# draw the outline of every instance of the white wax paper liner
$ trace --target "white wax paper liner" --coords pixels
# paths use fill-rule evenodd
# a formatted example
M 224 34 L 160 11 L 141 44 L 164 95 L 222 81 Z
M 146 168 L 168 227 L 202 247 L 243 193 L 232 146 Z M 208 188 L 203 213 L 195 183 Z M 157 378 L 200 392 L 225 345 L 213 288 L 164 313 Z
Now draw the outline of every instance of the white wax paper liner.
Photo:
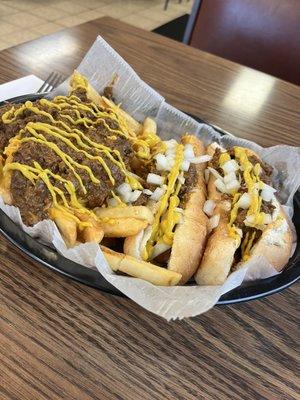
M 78 71 L 86 76 L 95 89 L 101 92 L 111 80 L 114 74 L 118 74 L 118 80 L 114 89 L 114 95 L 117 102 L 122 103 L 122 107 L 135 118 L 141 121 L 147 116 L 154 117 L 157 122 L 160 136 L 164 139 L 177 138 L 187 132 L 196 135 L 207 144 L 215 140 L 226 147 L 236 145 L 247 147 L 252 149 L 265 161 L 274 167 L 275 173 L 274 185 L 278 190 L 277 195 L 289 217 L 293 216 L 293 197 L 300 185 L 300 160 L 299 149 L 286 145 L 264 148 L 250 141 L 227 135 L 223 137 L 211 127 L 205 124 L 201 124 L 165 102 L 164 98 L 139 78 L 135 71 L 99 36 L 78 67 Z M 5 213 L 28 233 L 44 243 L 53 245 L 62 255 L 84 266 L 97 269 L 107 281 L 144 308 L 168 320 L 195 316 L 203 313 L 213 307 L 222 295 L 242 284 L 243 281 L 261 279 L 275 275 L 277 271 L 266 260 L 263 256 L 254 258 L 248 262 L 239 270 L 231 274 L 222 286 L 189 286 L 163 287 L 155 286 L 143 280 L 125 276 L 116 275 L 110 268 L 98 245 L 94 243 L 81 244 L 71 249 L 67 248 L 55 224 L 49 220 L 41 221 L 33 227 L 28 227 L 23 224 L 19 211 L 16 207 L 5 205 L 0 197 L 0 207 Z M 54 95 L 59 93 L 65 94 L 67 90 L 67 81 L 55 91 Z M 294 250 L 296 242 L 295 230 L 293 230 L 294 236 Z

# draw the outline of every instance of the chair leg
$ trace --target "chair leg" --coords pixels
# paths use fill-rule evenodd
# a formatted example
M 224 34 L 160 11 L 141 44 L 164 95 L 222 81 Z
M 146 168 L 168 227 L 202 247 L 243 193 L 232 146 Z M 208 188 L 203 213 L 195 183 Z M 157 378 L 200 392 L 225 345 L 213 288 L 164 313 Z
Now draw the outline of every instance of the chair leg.
M 165 1 L 164 10 L 168 9 L 167 8 L 169 3 L 169 0 L 167 0 Z

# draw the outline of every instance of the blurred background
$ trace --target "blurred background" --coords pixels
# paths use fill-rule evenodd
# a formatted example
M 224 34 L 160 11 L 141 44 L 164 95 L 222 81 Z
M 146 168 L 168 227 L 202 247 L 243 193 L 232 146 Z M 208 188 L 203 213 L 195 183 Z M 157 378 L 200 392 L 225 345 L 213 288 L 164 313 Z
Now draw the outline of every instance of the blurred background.
M 0 50 L 76 25 L 105 16 L 109 16 L 146 30 L 155 32 L 208 52 L 299 85 L 300 77 L 300 0 L 0 0 Z
M 43 36 L 71 26 L 77 25 L 104 16 L 110 16 L 146 30 L 153 30 L 175 19 L 186 16 L 182 21 L 186 22 L 187 16 L 190 12 L 193 1 L 181 0 L 171 0 L 167 1 L 163 0 L 0 0 L 0 50 Z M 176 31 L 180 30 L 178 23 L 174 33 L 176 37 Z

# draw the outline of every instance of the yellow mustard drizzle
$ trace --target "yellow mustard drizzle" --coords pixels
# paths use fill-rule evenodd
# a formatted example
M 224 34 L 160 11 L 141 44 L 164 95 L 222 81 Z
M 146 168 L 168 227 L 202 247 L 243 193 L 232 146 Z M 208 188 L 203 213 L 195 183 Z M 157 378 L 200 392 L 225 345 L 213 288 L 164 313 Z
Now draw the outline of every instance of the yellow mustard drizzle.
M 263 188 L 263 183 L 260 178 L 261 171 L 261 167 L 259 163 L 255 163 L 254 167 L 248 159 L 245 149 L 238 147 L 234 147 L 235 156 L 243 170 L 243 174 L 247 190 L 251 197 L 250 205 L 246 215 L 253 217 L 253 222 L 248 225 L 256 229 L 261 229 L 261 227 L 264 223 L 266 214 L 260 211 L 262 203 L 262 199 L 258 191 Z M 255 229 L 250 235 L 248 231 L 242 241 L 241 247 L 242 257 L 242 261 L 247 261 L 250 256 L 250 252 L 257 233 Z M 237 203 L 236 203 L 240 195 L 236 194 L 233 199 L 232 204 L 232 208 L 228 225 L 229 233 L 231 237 L 237 237 L 237 233 L 233 222 L 236 220 L 239 208 Z
M 233 198 L 232 203 L 232 207 L 233 205 L 230 216 L 230 220 L 229 225 L 232 226 L 237 216 L 238 211 L 239 207 L 237 202 L 241 195 L 240 193 L 236 193 Z
M 242 241 L 241 246 L 241 251 L 242 255 L 244 254 L 245 250 L 245 248 L 249 239 L 249 232 L 246 232 L 245 236 Z
M 174 164 L 167 178 L 167 188 L 165 194 L 161 198 L 159 202 L 159 206 L 155 216 L 150 237 L 145 247 L 145 249 L 142 253 L 142 258 L 146 260 L 150 259 L 152 254 L 155 243 L 162 242 L 171 245 L 173 241 L 173 237 L 171 229 L 174 227 L 178 218 L 177 213 L 174 212 L 174 208 L 179 204 L 178 194 L 180 187 L 178 184 L 175 192 L 175 186 L 180 170 L 181 165 L 184 157 L 184 147 L 182 144 L 178 144 L 176 150 Z M 170 213 L 166 216 L 169 220 L 161 226 L 161 222 L 164 222 L 164 214 L 171 205 Z
M 242 259 L 243 261 L 247 261 L 249 259 L 250 255 L 250 251 L 253 245 L 254 239 L 255 241 L 256 234 L 257 232 L 255 231 L 254 230 L 249 238 L 249 234 L 246 240 L 246 236 L 243 242 L 244 246 L 242 248 Z M 249 233 L 248 231 L 247 233 Z
M 174 194 L 170 196 L 168 208 L 162 219 L 162 221 L 160 225 L 160 229 L 157 241 L 159 243 L 164 243 L 172 246 L 173 241 L 174 237 L 174 233 L 173 231 L 175 226 L 180 220 L 180 213 L 175 211 L 175 208 L 179 206 L 180 200 L 178 196 L 181 186 L 182 186 L 180 182 L 178 182 Z
M 253 166 L 248 159 L 245 149 L 238 147 L 234 147 L 235 156 L 243 170 L 243 176 L 247 187 L 248 193 L 251 193 L 251 200 L 250 209 L 252 205 L 253 210 L 256 203 L 258 195 L 254 193 L 253 188 L 254 188 L 255 180 L 252 179 L 251 173 Z M 230 216 L 228 227 L 230 236 L 234 238 L 238 238 L 238 236 L 234 223 L 237 217 L 239 206 L 233 202 L 233 206 L 231 211 Z M 247 214 L 249 216 L 249 209 Z
M 123 202 L 119 196 L 115 194 L 113 190 L 111 192 L 113 198 L 117 201 L 119 206 L 126 206 L 126 203 Z
M 226 162 L 231 160 L 231 159 L 230 155 L 226 152 L 225 152 L 221 154 L 219 158 L 219 163 L 221 166 Z

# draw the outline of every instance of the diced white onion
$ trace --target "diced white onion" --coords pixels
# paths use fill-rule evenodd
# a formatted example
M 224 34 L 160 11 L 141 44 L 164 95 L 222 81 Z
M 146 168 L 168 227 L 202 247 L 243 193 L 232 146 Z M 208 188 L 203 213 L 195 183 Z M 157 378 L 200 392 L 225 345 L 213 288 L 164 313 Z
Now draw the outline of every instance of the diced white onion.
M 274 192 L 275 194 L 276 190 L 270 186 L 266 184 L 265 184 L 261 192 L 261 196 L 263 200 L 267 202 L 271 201 L 274 197 Z
M 208 167 L 208 170 L 213 174 L 215 178 L 220 179 L 222 182 L 223 180 L 222 176 L 218 173 L 218 171 L 211 167 Z
M 203 207 L 203 210 L 206 215 L 211 216 L 213 215 L 213 211 L 214 211 L 216 205 L 214 201 L 212 200 L 206 200 Z
M 240 184 L 238 180 L 234 180 L 226 184 L 226 191 L 229 192 L 233 190 L 236 190 L 240 188 Z
M 226 184 L 230 182 L 231 181 L 237 180 L 236 179 L 236 175 L 234 171 L 230 172 L 230 173 L 225 175 L 224 178 L 224 183 Z
M 229 211 L 231 210 L 231 201 L 227 200 L 226 201 L 222 201 L 221 206 L 222 209 L 228 212 Z
M 251 198 L 249 194 L 247 193 L 243 193 L 239 200 L 238 201 L 238 206 L 243 209 L 248 209 L 250 206 Z
M 109 207 L 114 207 L 118 205 L 118 203 L 117 199 L 113 198 L 109 198 L 107 201 L 108 208 Z
M 215 185 L 218 190 L 223 193 L 226 193 L 227 191 L 226 187 L 222 180 L 218 178 L 218 179 L 215 180 Z
M 255 218 L 254 215 L 248 215 L 250 216 L 246 216 L 245 221 L 246 226 L 247 224 L 251 224 L 250 225 L 254 223 Z
M 169 168 L 168 160 L 167 160 L 166 156 L 160 153 L 154 157 L 156 160 L 156 169 L 159 171 L 167 171 Z
M 209 219 L 208 224 L 208 228 L 209 232 L 211 231 L 218 226 L 220 219 L 220 214 L 217 214 L 213 216 Z
M 116 190 L 118 194 L 122 195 L 122 196 L 126 195 L 132 191 L 131 186 L 127 183 L 122 183 Z
M 134 173 L 129 171 L 127 171 L 127 174 L 130 175 L 130 176 L 135 178 L 139 181 L 141 181 L 141 177 Z
M 165 252 L 171 248 L 171 246 L 164 243 L 157 243 L 153 248 L 153 252 L 151 258 L 152 259 L 156 258 L 156 257 Z
M 128 192 L 128 193 L 121 195 L 121 199 L 122 197 L 123 202 L 128 203 L 132 201 L 131 198 L 132 192 Z
M 209 169 L 206 168 L 204 171 L 205 184 L 206 183 L 207 184 L 209 180 L 209 176 L 210 172 Z
M 184 171 L 188 171 L 190 166 L 190 162 L 186 160 L 184 160 L 181 165 L 181 170 Z
M 145 247 L 151 235 L 152 231 L 152 225 L 150 225 L 143 231 L 142 231 L 143 233 L 139 248 L 140 253 L 142 253 L 142 251 Z
M 165 155 L 167 158 L 168 159 L 173 159 L 171 160 L 175 159 L 176 153 L 175 154 L 175 150 L 171 149 L 168 149 L 165 154 Z
M 135 190 L 131 193 L 130 198 L 130 202 L 135 202 L 140 196 L 142 192 L 143 191 L 137 190 Z
M 212 158 L 212 156 L 208 155 L 202 155 L 204 156 L 200 156 L 189 159 L 190 162 L 196 164 L 205 163 L 211 160 Z
M 272 216 L 269 214 L 265 214 L 264 217 L 264 224 L 268 225 L 268 224 L 272 223 Z
M 152 191 L 148 189 L 144 189 L 143 192 L 145 194 L 150 196 L 154 193 Z
M 166 190 L 162 187 L 158 187 L 158 189 L 157 187 L 151 196 L 150 199 L 156 201 L 158 201 L 164 194 Z
M 183 175 L 183 173 L 182 173 L 178 176 L 178 180 L 183 186 L 185 182 L 185 179 Z
M 175 207 L 174 210 L 174 211 L 179 213 L 183 213 L 184 210 L 183 209 L 179 207 Z
M 174 149 L 177 145 L 178 144 L 176 140 L 174 139 L 170 139 L 170 140 L 163 142 L 166 144 L 167 148 L 168 149 L 172 148 Z
M 184 150 L 184 159 L 191 159 L 195 157 L 193 146 L 192 144 L 186 144 Z
M 180 216 L 179 220 L 177 224 L 178 225 L 180 225 L 184 223 L 184 216 L 182 212 L 180 215 Z
M 238 235 L 242 238 L 243 237 L 243 233 L 242 229 L 238 228 L 235 228 L 236 231 Z
M 267 188 L 274 193 L 277 191 L 275 188 L 271 186 L 266 184 L 267 183 L 263 183 L 263 189 Z
M 165 178 L 159 175 L 153 173 L 149 173 L 147 177 L 147 183 L 148 183 L 161 186 L 164 182 Z
M 212 146 L 210 147 L 214 149 L 214 150 L 218 148 L 222 153 L 226 152 L 226 149 L 225 149 L 218 144 L 219 143 L 214 142 L 209 146 Z
M 239 166 L 235 160 L 230 160 L 226 162 L 222 165 L 222 168 L 225 174 L 230 174 L 228 173 L 233 172 L 239 169 Z
M 169 171 L 173 168 L 175 161 L 175 157 L 169 156 L 167 156 L 166 159 L 167 159 L 168 167 L 167 167 Z

